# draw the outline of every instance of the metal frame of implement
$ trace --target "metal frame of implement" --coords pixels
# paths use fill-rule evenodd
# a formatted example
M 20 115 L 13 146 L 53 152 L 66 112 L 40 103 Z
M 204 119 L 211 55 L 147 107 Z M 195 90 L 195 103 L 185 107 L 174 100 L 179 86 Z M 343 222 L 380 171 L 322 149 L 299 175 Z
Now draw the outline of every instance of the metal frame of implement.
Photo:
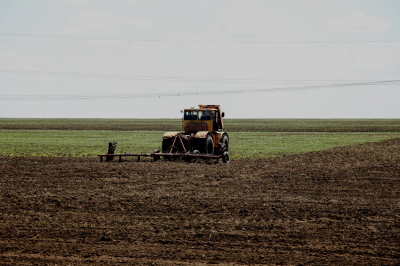
M 122 157 L 137 157 L 137 161 L 140 161 L 140 157 L 153 157 L 153 160 L 156 161 L 163 157 L 164 159 L 177 158 L 181 158 L 185 160 L 189 160 L 195 158 L 199 158 L 208 160 L 209 159 L 216 159 L 217 164 L 220 158 L 225 163 L 229 162 L 229 156 L 227 152 L 225 152 L 221 155 L 196 154 L 187 151 L 183 143 L 181 136 L 179 135 L 180 134 L 176 135 L 172 145 L 168 150 L 168 153 L 161 153 L 157 152 L 151 153 L 135 153 L 113 154 L 102 154 L 98 155 L 100 158 L 100 162 L 103 162 L 103 157 L 109 158 L 112 157 L 119 157 L 119 162 L 122 162 Z M 172 153 L 172 151 L 176 143 L 180 144 L 181 148 L 182 148 L 183 152 Z
M 222 155 L 209 155 L 201 154 L 179 153 L 126 153 L 124 154 L 99 154 L 98 156 L 100 157 L 100 161 L 103 162 L 103 157 L 119 157 L 119 162 L 122 162 L 122 157 L 137 157 L 137 161 L 140 161 L 140 157 L 153 157 L 153 160 L 156 161 L 160 159 L 160 157 L 169 158 L 174 158 L 191 159 L 195 158 L 208 159 L 214 159 L 218 160 L 222 158 L 224 156 Z

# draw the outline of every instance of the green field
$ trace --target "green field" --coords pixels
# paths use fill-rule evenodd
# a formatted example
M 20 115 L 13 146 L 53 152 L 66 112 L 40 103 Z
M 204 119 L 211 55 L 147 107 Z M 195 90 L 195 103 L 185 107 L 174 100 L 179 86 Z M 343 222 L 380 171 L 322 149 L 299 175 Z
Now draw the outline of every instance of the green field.
M 224 119 L 224 124 L 226 132 L 400 132 L 400 119 Z M 0 118 L 0 129 L 27 130 L 102 130 L 125 131 L 177 131 L 182 129 L 182 120 L 178 119 L 12 119 Z
M 151 152 L 160 147 L 164 131 L 180 131 L 181 120 L 141 119 L 5 119 L 0 119 L 0 155 L 13 156 L 94 157 L 98 154 L 107 152 L 108 141 L 118 141 L 116 153 L 145 152 Z M 335 147 L 371 142 L 400 137 L 400 119 L 382 120 L 347 120 L 335 119 L 319 120 L 315 119 L 305 120 L 252 119 L 246 120 L 225 120 L 225 125 L 230 137 L 230 154 L 232 159 L 249 158 L 260 158 L 285 155 L 327 149 Z

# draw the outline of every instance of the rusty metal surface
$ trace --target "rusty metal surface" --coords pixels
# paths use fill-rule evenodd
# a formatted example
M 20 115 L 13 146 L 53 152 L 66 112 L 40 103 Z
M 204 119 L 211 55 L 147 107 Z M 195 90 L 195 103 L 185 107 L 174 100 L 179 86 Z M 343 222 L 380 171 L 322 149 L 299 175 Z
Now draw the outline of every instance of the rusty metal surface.
M 197 132 L 195 135 L 195 138 L 206 138 L 209 133 L 208 131 L 199 131 L 201 132 Z
M 163 139 L 164 138 L 171 138 L 176 136 L 176 135 L 180 133 L 181 132 L 168 132 L 164 133 Z
M 174 140 L 170 148 L 167 149 L 168 153 L 168 154 L 172 153 L 173 148 L 178 146 L 176 146 L 177 143 L 180 144 L 181 147 L 183 151 L 184 152 L 186 153 L 187 151 L 184 144 L 182 140 L 182 136 L 181 134 L 177 134 L 174 138 Z
M 123 156 L 121 157 L 126 156 L 152 156 L 152 153 L 126 153 L 122 154 L 100 154 L 97 156 L 107 156 L 114 157 Z
M 201 154 L 181 153 L 129 153 L 123 154 L 100 154 L 97 156 L 102 157 L 110 156 L 115 157 L 125 157 L 129 156 L 134 157 L 134 156 L 141 157 L 151 157 L 155 156 L 164 157 L 184 157 L 201 158 L 218 159 L 223 157 L 220 155 L 211 155 Z
M 191 132 L 206 131 L 207 129 L 207 124 L 203 123 L 189 123 L 187 124 L 186 124 L 185 128 L 185 132 Z

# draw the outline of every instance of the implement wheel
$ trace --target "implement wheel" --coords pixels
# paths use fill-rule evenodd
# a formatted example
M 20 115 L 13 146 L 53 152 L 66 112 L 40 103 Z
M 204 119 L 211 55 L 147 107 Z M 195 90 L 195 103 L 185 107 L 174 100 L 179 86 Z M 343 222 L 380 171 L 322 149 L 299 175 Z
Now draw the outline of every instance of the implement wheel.
M 230 160 L 228 152 L 224 152 L 222 155 L 222 159 L 223 163 L 228 163 Z

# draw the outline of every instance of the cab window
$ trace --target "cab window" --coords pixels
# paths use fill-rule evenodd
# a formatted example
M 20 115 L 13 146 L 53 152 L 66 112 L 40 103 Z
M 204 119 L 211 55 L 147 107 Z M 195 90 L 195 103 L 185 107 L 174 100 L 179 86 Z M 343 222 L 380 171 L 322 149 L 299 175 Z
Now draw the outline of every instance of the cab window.
M 211 111 L 199 111 L 199 120 L 211 120 Z
M 184 120 L 197 120 L 197 113 L 199 112 L 195 111 L 185 111 L 184 114 Z

